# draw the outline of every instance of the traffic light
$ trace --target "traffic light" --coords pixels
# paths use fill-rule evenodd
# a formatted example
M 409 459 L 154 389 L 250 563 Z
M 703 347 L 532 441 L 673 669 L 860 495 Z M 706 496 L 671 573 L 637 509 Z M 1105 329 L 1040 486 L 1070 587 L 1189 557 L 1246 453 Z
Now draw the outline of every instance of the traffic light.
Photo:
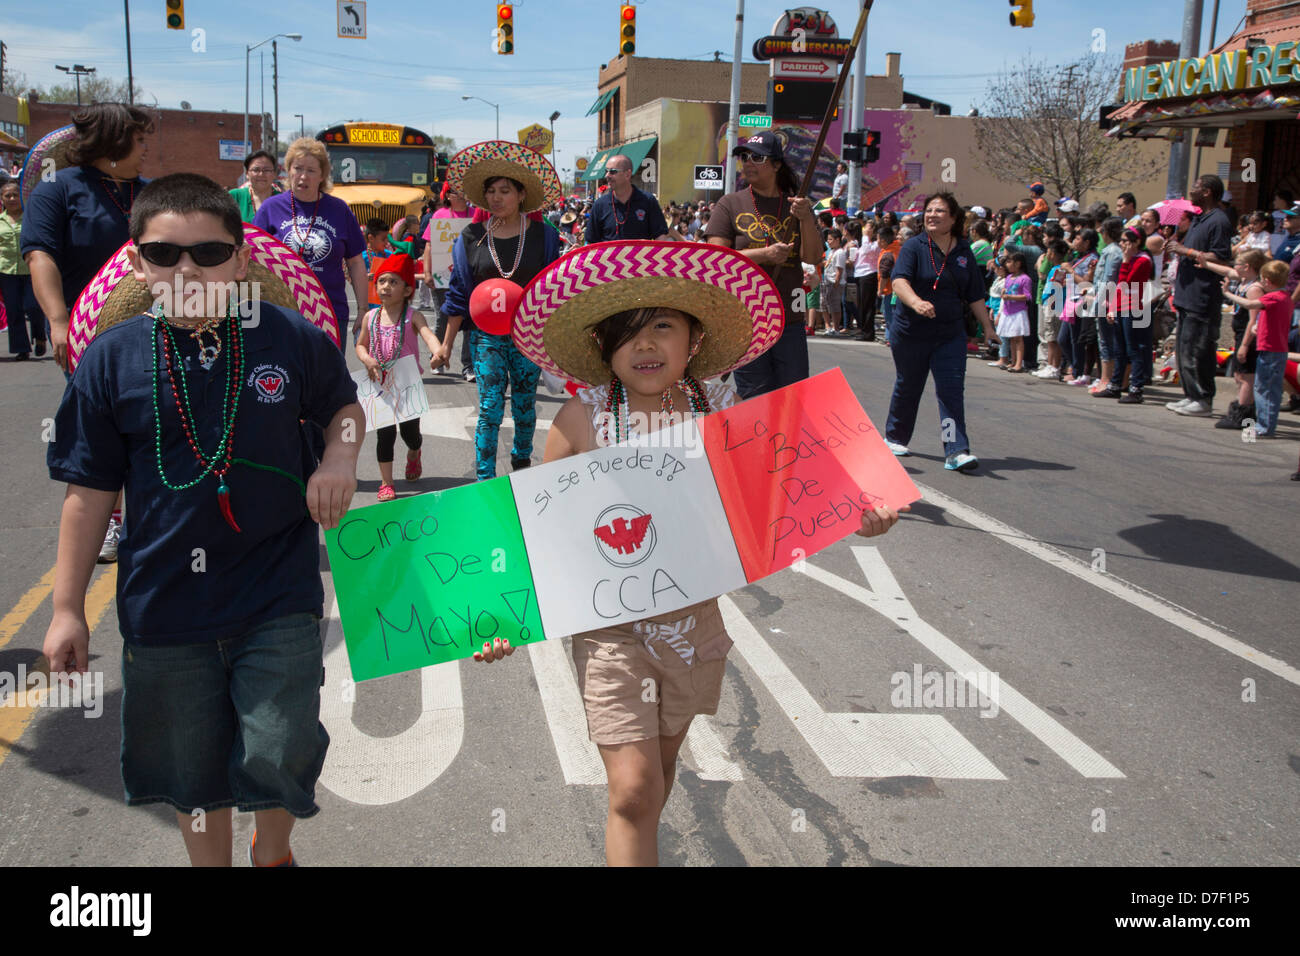
M 635 53 L 636 15 L 635 5 L 629 4 L 622 4 L 620 10 L 620 21 L 619 50 L 620 54 L 630 55 Z
M 844 133 L 841 157 L 844 162 L 863 162 L 863 155 L 864 131 L 850 131 Z
M 881 133 L 877 130 L 865 130 L 863 133 L 863 163 L 866 164 L 878 161 L 880 157 Z
M 1028 28 L 1033 26 L 1034 22 L 1033 4 L 1032 0 L 1008 0 L 1013 11 L 1009 16 L 1010 25 Z
M 496 49 L 499 55 L 512 55 L 514 48 L 513 23 L 513 9 L 510 3 L 498 3 L 497 8 Z
M 184 15 L 184 0 L 166 0 L 166 25 L 167 29 L 178 30 L 185 30 Z

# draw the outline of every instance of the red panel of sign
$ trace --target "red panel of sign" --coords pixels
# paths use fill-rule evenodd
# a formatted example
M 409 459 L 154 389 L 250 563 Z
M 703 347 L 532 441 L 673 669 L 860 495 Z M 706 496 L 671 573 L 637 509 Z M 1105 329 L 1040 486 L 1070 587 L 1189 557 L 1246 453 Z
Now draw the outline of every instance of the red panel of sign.
M 867 416 L 838 368 L 702 419 L 701 434 L 748 582 L 758 580 L 840 540 L 860 527 L 862 510 L 884 504 L 894 509 L 919 499 L 921 494 Z

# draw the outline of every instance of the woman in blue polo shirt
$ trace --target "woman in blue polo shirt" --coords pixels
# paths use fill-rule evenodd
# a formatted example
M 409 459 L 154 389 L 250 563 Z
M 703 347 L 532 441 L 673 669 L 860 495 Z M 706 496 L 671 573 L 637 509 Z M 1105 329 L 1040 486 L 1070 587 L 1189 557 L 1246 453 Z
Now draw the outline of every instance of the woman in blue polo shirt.
M 924 206 L 924 232 L 908 239 L 901 247 L 891 274 L 892 289 L 897 298 L 890 340 L 897 375 L 884 436 L 892 452 L 900 457 L 911 454 L 907 446 L 913 434 L 919 402 L 928 376 L 933 375 L 939 405 L 941 432 L 948 470 L 969 471 L 978 466 L 978 459 L 970 453 L 964 414 L 964 384 L 967 350 L 965 310 L 968 306 L 984 328 L 986 342 L 999 343 L 984 302 L 986 290 L 977 258 L 961 232 L 962 210 L 953 194 L 944 191 L 927 197 Z

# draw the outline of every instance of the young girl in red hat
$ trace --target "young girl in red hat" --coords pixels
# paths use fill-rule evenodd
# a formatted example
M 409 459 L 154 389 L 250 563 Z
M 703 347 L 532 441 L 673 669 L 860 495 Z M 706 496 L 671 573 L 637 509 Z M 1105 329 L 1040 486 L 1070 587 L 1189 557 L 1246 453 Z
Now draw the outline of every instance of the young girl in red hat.
M 365 314 L 355 351 L 373 381 L 382 383 L 392 367 L 400 358 L 410 355 L 418 357 L 417 338 L 422 339 L 432 355 L 438 355 L 440 344 L 421 312 L 410 306 L 416 287 L 414 260 L 404 252 L 380 260 L 376 267 L 375 286 L 382 306 Z M 396 437 L 399 430 L 403 441 L 408 448 L 405 475 L 406 481 L 414 481 L 422 475 L 421 449 L 422 441 L 418 418 L 377 429 L 377 456 L 381 477 L 377 501 L 395 500 L 393 465 Z

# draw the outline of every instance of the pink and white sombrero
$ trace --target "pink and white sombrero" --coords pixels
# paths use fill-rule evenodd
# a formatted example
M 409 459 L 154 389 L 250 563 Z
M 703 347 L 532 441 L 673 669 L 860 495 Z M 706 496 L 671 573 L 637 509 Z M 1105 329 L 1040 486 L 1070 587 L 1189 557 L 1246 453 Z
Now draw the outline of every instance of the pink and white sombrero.
M 297 311 L 314 325 L 326 332 L 336 345 L 340 342 L 338 322 L 328 296 L 315 273 L 296 253 L 264 231 L 244 223 L 244 241 L 252 250 L 246 282 L 255 284 L 263 301 Z M 147 286 L 135 278 L 126 253 L 132 244 L 128 241 L 104 265 L 77 299 L 70 317 L 68 346 L 69 368 L 73 368 L 95 334 L 125 319 L 150 311 L 155 301 Z
M 532 212 L 563 200 L 563 190 L 556 170 L 545 157 L 524 145 L 507 141 L 494 140 L 482 142 L 466 147 L 455 154 L 449 162 L 447 180 L 451 188 L 462 193 L 473 204 L 483 209 L 487 207 L 483 184 L 488 178 L 505 176 L 520 183 L 525 187 L 524 213 Z
M 768 274 L 734 249 L 712 244 L 658 241 L 615 241 L 584 246 L 567 253 L 536 276 L 526 289 L 512 323 L 514 344 L 525 357 L 549 372 L 590 385 L 606 384 L 612 376 L 590 331 L 606 317 L 630 309 L 649 307 L 672 308 L 698 318 L 707 333 L 690 367 L 698 380 L 720 375 L 752 361 L 777 342 L 785 326 L 781 296 Z
M 42 137 L 29 151 L 19 174 L 20 200 L 24 207 L 36 185 L 40 181 L 48 160 L 52 162 L 52 171 L 68 167 L 67 152 L 78 136 L 74 125 L 69 125 L 55 130 Z

